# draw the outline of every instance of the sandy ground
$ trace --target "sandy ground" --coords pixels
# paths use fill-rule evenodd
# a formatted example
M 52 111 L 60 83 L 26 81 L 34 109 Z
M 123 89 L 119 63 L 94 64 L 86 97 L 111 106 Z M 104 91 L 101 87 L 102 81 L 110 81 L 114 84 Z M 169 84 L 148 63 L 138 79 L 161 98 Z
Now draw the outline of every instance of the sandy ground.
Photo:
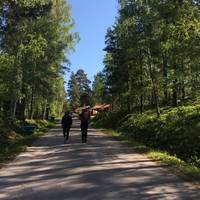
M 64 143 L 61 127 L 59 125 L 50 130 L 48 134 L 36 141 L 33 146 L 28 148 L 26 152 L 20 154 L 16 159 L 0 169 L 0 199 L 39 200 L 132 200 L 155 200 L 159 199 L 166 200 L 181 199 L 188 200 L 193 199 L 200 200 L 200 190 L 188 183 L 169 173 L 164 165 L 156 163 L 142 155 L 138 154 L 131 148 L 94 129 L 89 129 L 88 144 L 81 143 L 80 131 L 78 121 L 74 121 L 73 126 L 68 143 Z

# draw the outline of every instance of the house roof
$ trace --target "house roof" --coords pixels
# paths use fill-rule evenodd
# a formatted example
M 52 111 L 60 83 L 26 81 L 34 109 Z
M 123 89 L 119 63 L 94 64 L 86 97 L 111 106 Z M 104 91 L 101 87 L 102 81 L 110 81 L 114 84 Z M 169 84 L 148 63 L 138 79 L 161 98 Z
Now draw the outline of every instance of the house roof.
M 112 105 L 110 104 L 105 104 L 101 109 L 103 108 L 104 109 L 112 107 Z
M 99 109 L 105 104 L 97 104 L 93 107 L 91 108 L 93 109 L 96 110 L 94 109 Z
M 109 108 L 113 105 L 109 104 L 99 104 L 95 105 L 92 109 L 95 110 L 99 109 L 102 110 L 108 108 Z

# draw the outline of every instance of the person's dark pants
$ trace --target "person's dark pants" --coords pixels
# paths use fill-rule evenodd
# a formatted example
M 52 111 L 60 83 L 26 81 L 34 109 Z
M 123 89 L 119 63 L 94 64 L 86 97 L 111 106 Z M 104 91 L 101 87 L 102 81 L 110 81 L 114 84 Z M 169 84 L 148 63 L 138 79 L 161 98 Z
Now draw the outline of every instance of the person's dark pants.
M 69 139 L 69 135 L 70 127 L 66 126 L 63 126 L 63 135 L 66 139 L 67 141 Z
M 82 142 L 87 142 L 87 135 L 88 125 L 88 121 L 83 121 L 85 122 L 81 122 L 81 130 L 82 138 Z

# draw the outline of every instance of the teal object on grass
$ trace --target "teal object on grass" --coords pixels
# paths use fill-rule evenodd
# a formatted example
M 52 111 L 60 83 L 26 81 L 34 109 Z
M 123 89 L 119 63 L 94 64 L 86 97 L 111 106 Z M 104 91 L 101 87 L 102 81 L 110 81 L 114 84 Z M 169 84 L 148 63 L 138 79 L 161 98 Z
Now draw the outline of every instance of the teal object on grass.
M 34 133 L 34 132 L 36 128 L 36 126 L 30 125 L 26 126 L 24 126 L 24 130 L 25 132 L 30 134 Z

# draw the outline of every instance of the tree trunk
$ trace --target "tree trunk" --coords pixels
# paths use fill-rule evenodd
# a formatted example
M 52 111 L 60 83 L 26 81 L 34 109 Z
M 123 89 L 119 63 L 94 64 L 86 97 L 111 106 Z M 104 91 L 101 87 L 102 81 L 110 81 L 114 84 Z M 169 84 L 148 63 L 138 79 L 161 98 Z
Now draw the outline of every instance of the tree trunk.
M 144 111 L 144 98 L 142 94 L 140 97 L 140 112 L 143 113 Z
M 42 119 L 44 120 L 46 115 L 47 107 L 47 102 L 45 102 L 43 110 L 43 114 Z
M 0 101 L 0 111 L 2 114 L 3 110 L 3 101 Z
M 26 100 L 24 97 L 21 101 L 21 103 L 19 105 L 19 119 L 23 121 L 25 121 L 25 112 L 26 104 Z
M 29 119 L 32 119 L 33 117 L 33 111 L 34 97 L 34 92 L 32 87 L 31 97 L 30 108 Z
M 185 88 L 186 87 L 182 86 L 182 91 L 181 89 L 182 95 L 182 100 L 186 99 L 185 98 Z
M 49 118 L 49 107 L 46 107 L 46 114 L 45 119 L 48 120 Z
M 151 80 L 152 84 L 153 96 L 154 96 L 155 104 L 156 109 L 157 117 L 160 117 L 160 112 L 159 99 L 157 90 L 156 86 L 156 82 L 154 76 L 153 70 L 152 67 L 152 63 L 151 59 L 150 50 L 147 51 L 149 52 L 148 59 L 148 63 L 150 75 Z
M 177 87 L 178 82 L 177 78 L 176 78 L 173 80 L 173 84 L 172 97 L 172 105 L 173 107 L 177 107 L 178 105 L 178 85 Z M 174 71 L 175 77 L 177 77 L 178 72 L 177 68 L 178 70 L 177 62 L 174 62 Z
M 155 88 L 153 89 L 154 93 L 154 96 L 156 109 L 157 117 L 160 117 L 160 111 L 159 102 L 157 90 Z
M 15 119 L 16 114 L 16 110 L 17 104 L 16 99 L 13 103 L 13 110 L 12 115 L 12 119 Z
M 162 58 L 163 56 L 163 75 L 164 81 L 163 88 L 164 98 L 163 103 L 164 105 L 168 105 L 169 104 L 168 100 L 169 100 L 168 96 L 167 83 L 167 61 L 165 56 L 163 54 Z
M 176 78 L 173 82 L 173 89 L 172 102 L 173 107 L 177 107 L 178 103 L 177 100 L 178 96 L 177 85 L 177 80 Z
M 10 102 L 9 116 L 12 120 L 15 118 L 15 114 L 16 108 L 15 100 L 13 98 L 13 96 Z
M 184 100 L 186 95 L 185 94 L 185 82 L 183 79 L 181 82 L 181 99 Z M 183 75 L 185 70 L 184 67 L 184 61 L 182 58 L 181 67 L 181 68 Z
M 131 112 L 131 108 L 130 97 L 127 97 L 127 109 L 129 113 Z

